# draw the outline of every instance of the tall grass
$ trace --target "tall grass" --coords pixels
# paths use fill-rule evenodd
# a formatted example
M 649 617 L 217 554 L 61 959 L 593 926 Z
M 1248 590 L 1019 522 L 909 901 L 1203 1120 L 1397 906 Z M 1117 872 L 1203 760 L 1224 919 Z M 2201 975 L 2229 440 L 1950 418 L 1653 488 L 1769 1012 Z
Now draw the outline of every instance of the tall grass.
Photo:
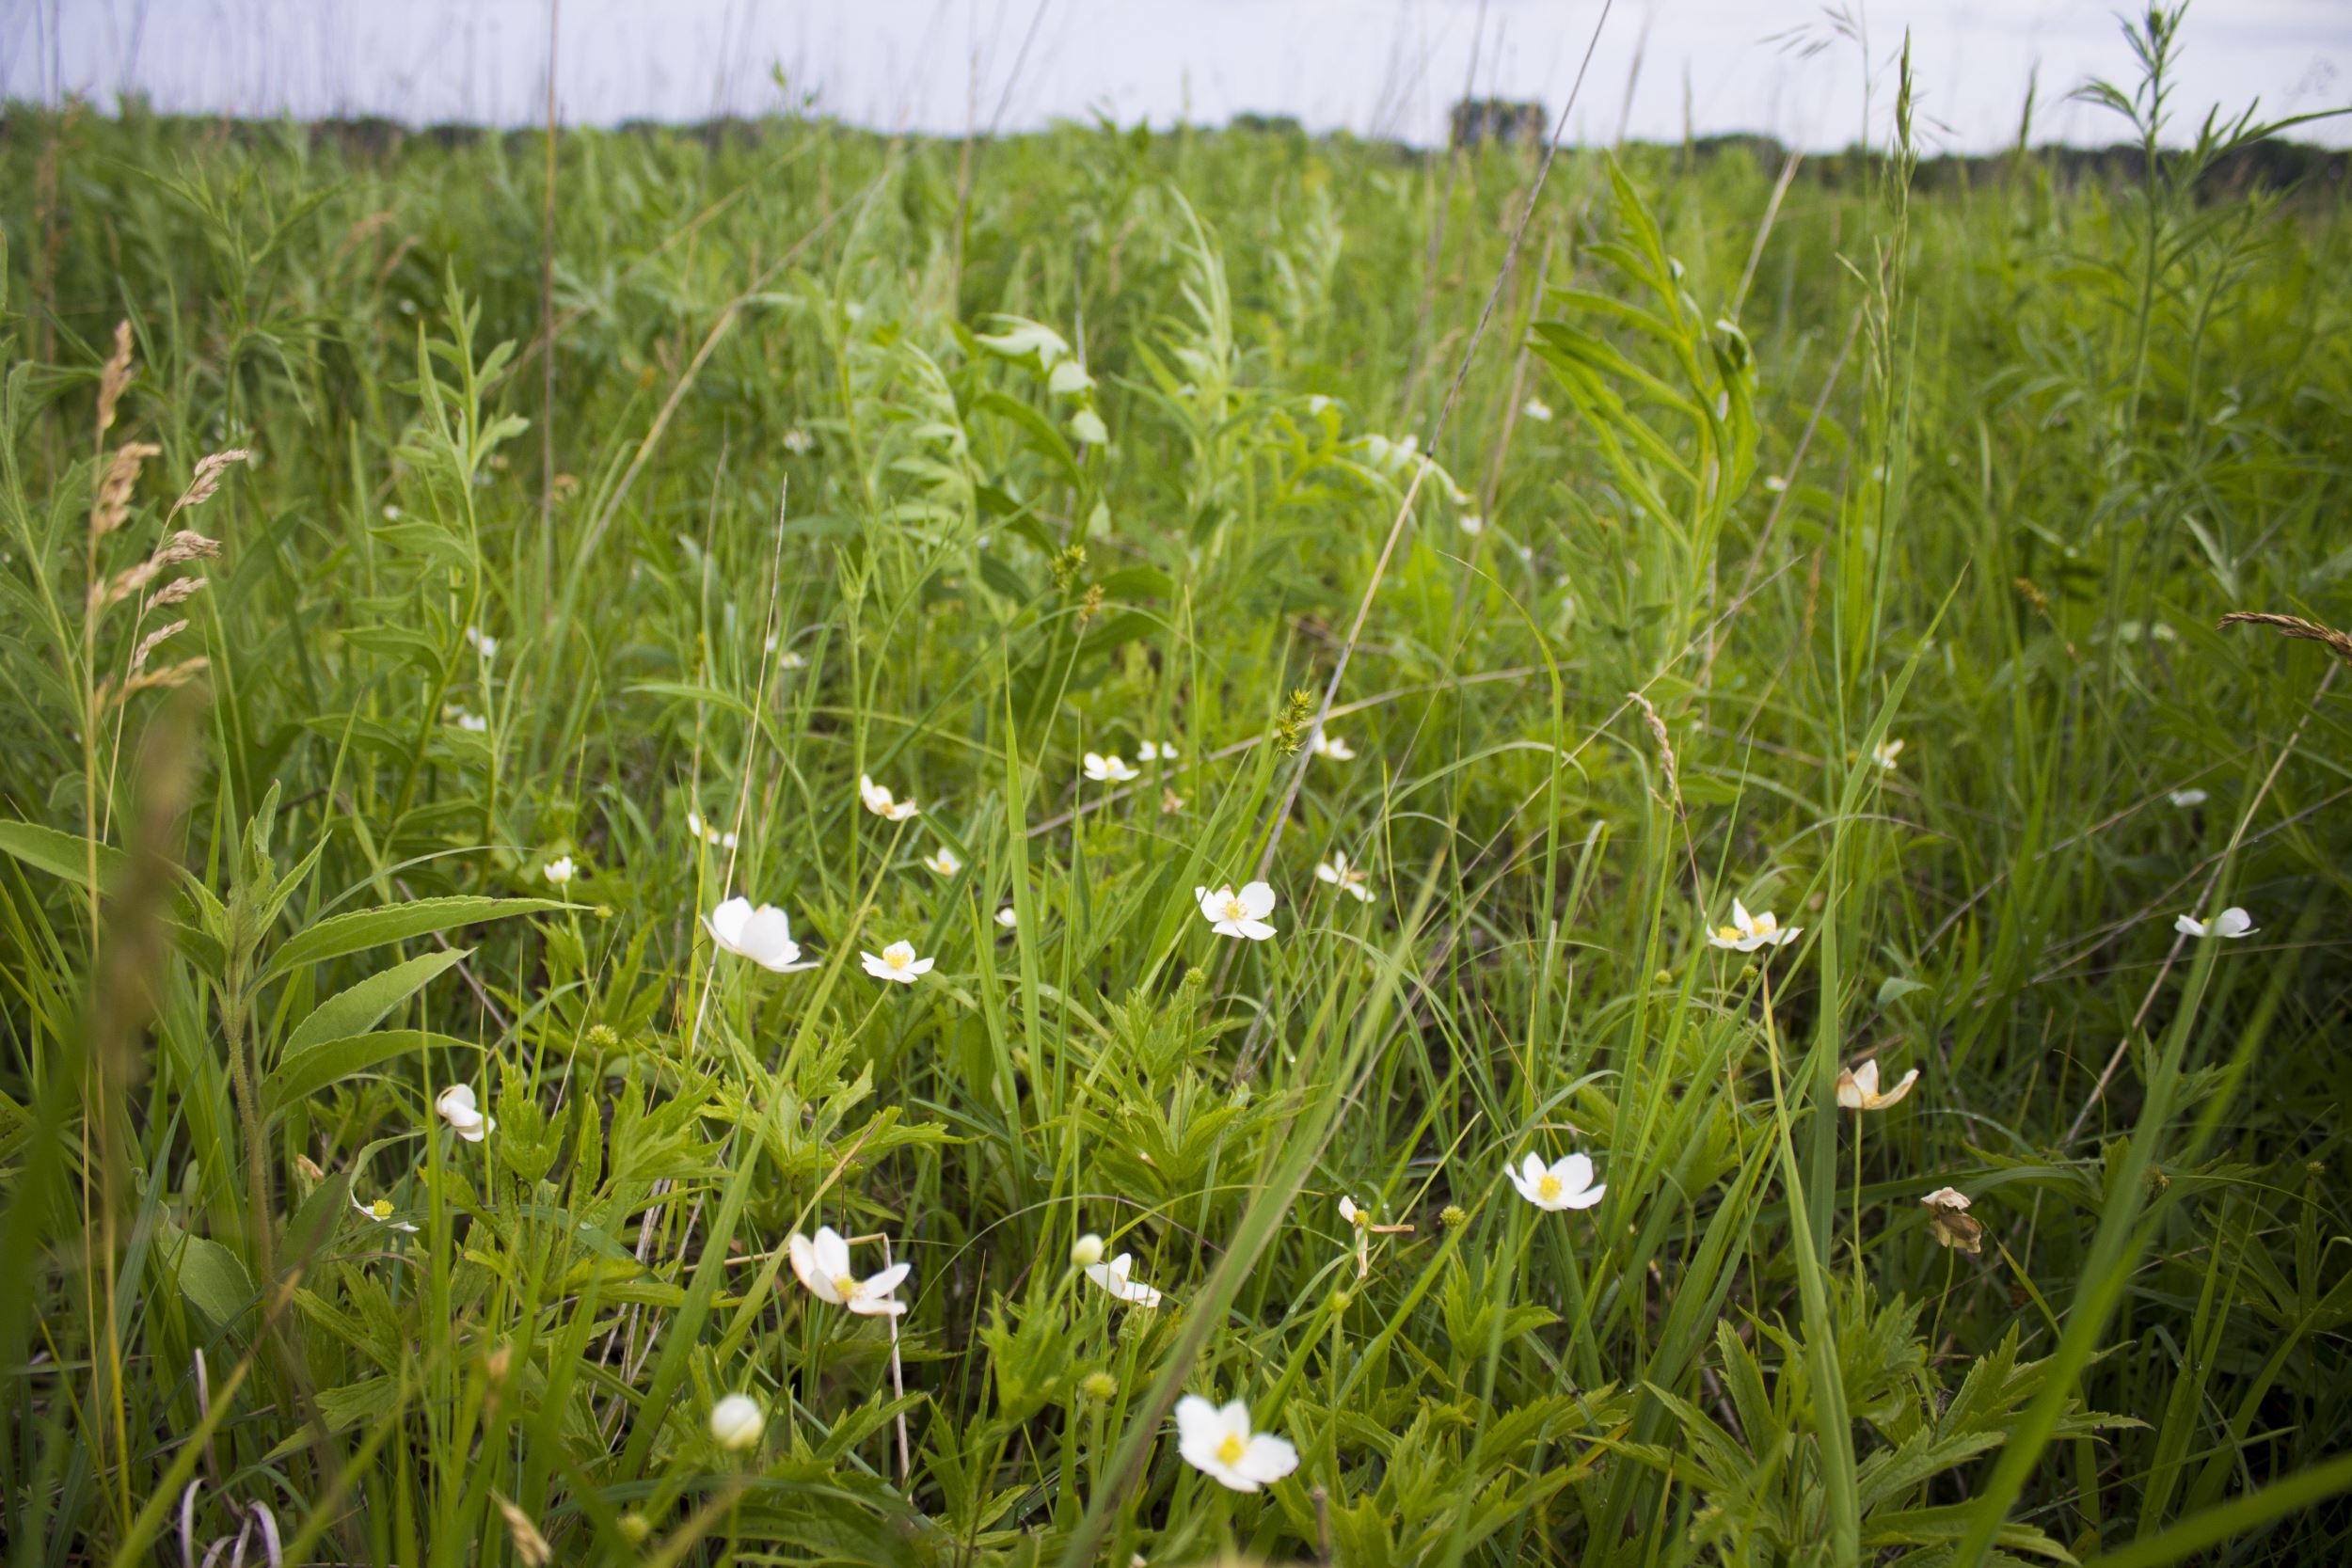
M 725 135 L 566 133 L 556 150 L 549 290 L 546 147 L 521 138 L 365 147 L 300 130 L 10 111 L 5 123 L 0 1020 L 1 1530 L 10 1560 L 1184 1562 L 1218 1556 L 1378 1563 L 2320 1562 L 2346 1550 L 2345 756 L 2341 646 L 2218 620 L 2244 610 L 2344 626 L 2352 242 L 2336 191 L 2220 190 L 2197 170 L 2256 125 L 2221 125 L 2145 182 L 2071 185 L 2028 151 L 1916 195 L 1902 94 L 1888 149 L 1784 174 L 1748 156 L 1563 150 L 1507 272 L 1535 165 L 1518 149 L 1423 160 L 1342 140 L 1074 128 L 964 150 L 794 120 Z M 1263 1493 L 1228 1492 L 1176 1453 L 1182 1394 L 1241 1400 L 1300 1460 Z M 847 1314 L 797 1282 L 785 1242 L 823 1223 L 913 1272 L 898 1319 Z M 809 968 L 775 974 L 718 947 L 703 921 L 731 894 L 783 907 Z M 1503 1166 L 1576 1150 L 1598 1164 L 1599 1205 L 1555 1213 L 1521 1201 Z M 2158 16 L 2112 103 L 2153 147 L 2174 39 Z M 1216 935 L 1194 895 L 1268 869 L 1270 941 Z M 1166 1299 L 1116 1303 L 1070 1261 L 1093 1233 Z M 1743 954 L 1709 944 L 1737 899 L 1802 934 Z M 1922 1074 L 1889 1109 L 1840 1110 L 1841 1071 Z M 1496 312 L 1436 450 L 1423 437 L 1499 275 Z M 937 967 L 907 986 L 871 979 L 858 955 L 904 939 Z M 754 1447 L 722 1449 L 707 1421 L 736 1392 L 766 1415 Z M 1173 748 L 1127 783 L 1087 778 L 1083 754 Z M 471 1142 L 435 1105 L 461 1083 L 496 1126 Z M 1408 491 L 1407 523 L 1355 639 L 1348 628 Z M 2240 940 L 2175 933 L 2232 904 L 2260 927 Z M 920 802 L 901 822 L 863 809 L 861 775 Z M 1339 853 L 1368 872 L 1363 901 L 1313 873 Z M 1972 1204 L 1973 1239 L 1920 1198 L 1950 1186 Z

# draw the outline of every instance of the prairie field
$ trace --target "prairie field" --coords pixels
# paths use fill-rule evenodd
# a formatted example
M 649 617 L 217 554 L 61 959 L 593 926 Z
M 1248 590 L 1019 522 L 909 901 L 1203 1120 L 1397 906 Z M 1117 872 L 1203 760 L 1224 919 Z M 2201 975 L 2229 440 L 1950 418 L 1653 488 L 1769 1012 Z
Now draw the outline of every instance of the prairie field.
M 485 135 L 9 109 L 0 150 L 0 1551 L 10 1564 L 866 1564 L 2307 1565 L 2352 1560 L 2352 1177 L 2344 1094 L 2351 981 L 2352 240 L 2341 158 L 2271 179 L 2261 125 L 2174 114 L 2163 15 L 2106 98 L 2122 155 L 1920 162 L 1899 71 L 1873 148 L 1793 161 L 1763 144 L 1404 148 L 1255 125 L 898 140 L 821 119 Z

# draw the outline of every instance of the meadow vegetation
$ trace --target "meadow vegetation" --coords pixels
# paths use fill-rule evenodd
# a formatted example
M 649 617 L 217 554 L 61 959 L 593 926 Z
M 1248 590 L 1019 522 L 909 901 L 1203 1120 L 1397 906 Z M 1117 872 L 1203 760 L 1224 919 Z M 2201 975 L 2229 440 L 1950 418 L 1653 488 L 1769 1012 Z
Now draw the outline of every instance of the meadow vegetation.
M 2199 160 L 2255 127 L 2220 125 L 2153 180 L 2070 182 L 2027 150 L 1915 195 L 1899 80 L 1879 153 L 1823 171 L 1648 147 L 1428 154 L 1280 134 L 1083 127 L 964 145 L 790 119 L 720 134 L 565 132 L 553 154 L 529 135 L 364 146 L 301 129 L 11 110 L 0 131 L 0 1532 L 10 1562 L 1178 1563 L 1237 1556 L 1349 1564 L 2322 1563 L 2352 1550 L 2344 1070 L 2352 778 L 2351 613 L 2352 239 L 2340 189 L 2201 185 Z M 2120 136 L 2153 126 L 2171 43 L 2157 24 L 2113 93 Z

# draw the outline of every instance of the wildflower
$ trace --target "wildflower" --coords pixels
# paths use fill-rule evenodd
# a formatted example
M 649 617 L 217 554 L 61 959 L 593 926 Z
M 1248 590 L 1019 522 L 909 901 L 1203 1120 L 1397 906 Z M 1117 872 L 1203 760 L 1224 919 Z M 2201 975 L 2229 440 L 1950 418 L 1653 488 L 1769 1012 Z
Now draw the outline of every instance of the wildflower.
M 804 656 L 794 650 L 787 649 L 782 652 L 778 660 L 778 671 L 798 671 L 807 668 L 807 661 Z
M 815 439 L 805 429 L 796 426 L 786 433 L 782 439 L 785 450 L 795 455 L 803 455 L 814 449 Z
M 1802 927 L 1780 927 L 1773 914 L 1769 911 L 1753 916 L 1735 898 L 1732 924 L 1716 929 L 1709 936 L 1710 944 L 1721 949 L 1752 952 L 1760 947 L 1783 945 L 1794 941 L 1801 933 Z
M 847 1241 L 829 1227 L 821 1227 L 813 1240 L 795 1232 L 787 1241 L 788 1258 L 797 1276 L 815 1296 L 862 1315 L 896 1315 L 905 1311 L 907 1306 L 890 1295 L 910 1274 L 910 1265 L 900 1262 L 861 1281 L 852 1275 Z
M 461 707 L 445 710 L 445 716 L 451 718 L 463 732 L 477 734 L 485 733 L 488 728 L 487 719 Z
M 1906 1097 L 1921 1074 L 1918 1069 L 1912 1069 L 1890 1089 L 1882 1094 L 1880 1090 L 1880 1069 L 1874 1058 L 1852 1069 L 1840 1069 L 1836 1085 L 1836 1100 L 1841 1107 L 1859 1112 L 1889 1108 Z
M 2179 809 L 2189 809 L 2204 804 L 2209 798 L 2207 791 L 2201 788 L 2191 787 L 2168 791 L 2168 798 L 2171 805 Z
M 1981 1252 L 1984 1227 L 1968 1213 L 1972 1200 L 1948 1185 L 1928 1195 L 1920 1200 L 1928 1210 L 1931 1227 L 1940 1244 L 1977 1255 Z
M 1083 1266 L 1083 1273 L 1089 1280 L 1120 1301 L 1155 1309 L 1165 1298 L 1159 1290 L 1131 1278 L 1132 1254 L 1121 1253 L 1109 1260 Z
M 2257 930 L 2247 911 L 2240 907 L 2232 907 L 2224 910 L 2210 922 L 2200 922 L 2185 912 L 2178 916 L 2174 924 L 2176 931 L 2188 936 L 2200 938 L 2214 937 L 2233 939 L 2241 938 Z
M 1459 527 L 1465 534 L 1475 537 L 1482 533 L 1486 525 L 1484 517 L 1478 514 L 1465 512 L 1458 516 L 1457 521 Z
M 1334 400 L 1327 395 L 1317 393 L 1310 396 L 1307 403 L 1309 416 L 1318 418 L 1327 409 L 1333 406 Z
M 1370 1211 L 1357 1207 L 1351 1196 L 1343 1195 L 1339 1201 L 1339 1211 L 1343 1221 L 1351 1226 L 1360 1229 L 1368 1227 L 1370 1224 Z
M 1506 1174 L 1527 1200 L 1547 1212 L 1589 1208 L 1598 1203 L 1606 1191 L 1605 1184 L 1594 1184 L 1594 1166 L 1588 1155 L 1572 1153 L 1547 1167 L 1536 1154 L 1530 1151 L 1518 1170 L 1506 1165 Z
M 1075 396 L 1090 389 L 1097 384 L 1075 358 L 1069 358 L 1054 366 L 1048 377 L 1048 389 L 1052 394 L 1063 396 Z
M 962 869 L 962 863 L 950 847 L 943 845 L 932 854 L 921 858 L 921 864 L 942 878 L 952 878 Z
M 757 1444 L 764 1429 L 764 1414 L 757 1402 L 747 1394 L 727 1395 L 713 1406 L 707 1422 L 710 1434 L 720 1447 L 730 1451 L 747 1450 Z
M 566 855 L 548 863 L 544 868 L 544 875 L 549 883 L 559 888 L 564 887 L 575 878 L 576 868 L 572 858 Z
M 1353 760 L 1357 754 L 1344 740 L 1319 729 L 1311 738 L 1311 749 L 1315 755 L 1342 762 Z
M 1009 904 L 1001 908 L 994 916 L 995 922 L 999 927 L 1007 930 L 1014 930 L 1018 925 L 1018 915 L 1016 907 Z
M 1186 1395 L 1176 1406 L 1180 1455 L 1188 1463 L 1233 1491 L 1253 1492 L 1290 1474 L 1297 1466 L 1297 1451 L 1289 1440 L 1268 1433 L 1253 1434 L 1248 1407 L 1238 1400 L 1218 1407 L 1198 1395 Z
M 1089 752 L 1084 754 L 1082 761 L 1085 777 L 1090 781 L 1101 783 L 1122 783 L 1131 781 L 1139 776 L 1137 770 L 1123 761 L 1118 753 L 1104 755 Z
M 478 1144 L 496 1127 L 495 1119 L 479 1110 L 474 1090 L 469 1085 L 461 1084 L 445 1087 L 436 1099 L 436 1112 L 466 1141 Z
M 414 1234 L 420 1229 L 416 1225 L 393 1219 L 395 1208 L 389 1199 L 379 1197 L 372 1203 L 362 1202 L 355 1193 L 351 1199 L 353 1207 L 371 1221 L 387 1226 L 393 1230 Z
M 1116 1378 L 1106 1372 L 1098 1370 L 1089 1374 L 1080 1381 L 1079 1391 L 1084 1399 L 1097 1405 L 1106 1405 L 1117 1396 L 1119 1385 Z M 1143 1561 L 1138 1554 L 1136 1562 Z
M 1788 487 L 1788 481 L 1784 476 L 1772 475 L 1765 478 L 1762 483 L 1764 490 L 1769 493 L 1777 495 L 1785 492 Z
M 690 810 L 685 820 L 691 833 L 700 838 L 707 844 L 733 851 L 738 846 L 738 835 L 732 832 L 723 832 L 705 822 L 698 813 Z
M 1330 861 L 1317 863 L 1314 874 L 1317 879 L 1335 886 L 1361 902 L 1369 904 L 1374 901 L 1374 895 L 1366 884 L 1367 872 L 1359 867 L 1351 866 L 1346 856 L 1335 850 Z
M 1548 404 L 1538 398 L 1530 397 L 1522 406 L 1522 414 L 1530 420 L 1539 422 L 1549 422 L 1553 417 L 1553 412 Z
M 898 802 L 888 788 L 876 784 L 869 776 L 862 775 L 859 785 L 860 796 L 866 810 L 890 821 L 902 821 L 918 815 L 919 808 L 913 799 Z
M 1071 1249 L 1071 1261 L 1074 1267 L 1089 1268 L 1101 1263 L 1104 1249 L 1104 1243 L 1099 1234 L 1087 1233 L 1077 1239 Z
M 499 644 L 496 638 L 483 633 L 475 626 L 469 626 L 465 628 L 465 638 L 485 662 L 493 659 L 497 653 Z
M 772 905 L 753 906 L 747 898 L 739 895 L 723 901 L 703 923 L 718 947 L 775 973 L 795 973 L 818 967 L 799 962 L 801 950 L 791 936 L 787 912 Z
M 1891 773 L 1897 769 L 1899 757 L 1907 743 L 1901 737 L 1880 742 L 1872 748 L 1871 761 L 1883 770 Z
M 1265 940 L 1275 935 L 1275 928 L 1263 919 L 1276 906 L 1276 895 L 1270 885 L 1261 880 L 1247 883 L 1237 894 L 1229 883 L 1214 891 L 1196 886 L 1196 896 L 1203 917 L 1211 921 L 1216 934 L 1256 941 Z
M 1173 815 L 1182 810 L 1184 802 L 1183 798 L 1170 789 L 1164 788 L 1161 805 L 1162 815 Z
M 911 943 L 900 941 L 890 943 L 880 956 L 861 951 L 861 957 L 866 972 L 878 979 L 911 984 L 934 967 L 935 958 L 918 958 Z
M 1138 759 L 1143 762 L 1164 761 L 1173 763 L 1179 759 L 1178 750 L 1173 743 L 1156 743 L 1148 739 L 1139 743 L 1137 750 Z

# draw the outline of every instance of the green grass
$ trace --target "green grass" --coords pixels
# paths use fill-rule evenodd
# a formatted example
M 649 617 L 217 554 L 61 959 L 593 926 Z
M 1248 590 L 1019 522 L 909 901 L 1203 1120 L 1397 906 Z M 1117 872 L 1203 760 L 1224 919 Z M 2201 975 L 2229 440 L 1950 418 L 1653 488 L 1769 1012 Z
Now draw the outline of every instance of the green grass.
M 2191 159 L 2153 186 L 2069 185 L 2024 153 L 1915 198 L 1905 146 L 1782 173 L 1747 156 L 1563 150 L 1510 261 L 1534 162 L 1249 135 L 1079 129 L 963 148 L 781 121 L 743 137 L 566 133 L 554 203 L 552 404 L 541 302 L 544 148 L 531 138 L 359 149 L 299 130 L 11 111 L 0 130 L 7 379 L 0 428 L 0 1539 L 19 1564 L 199 1560 L 217 1540 L 323 1563 L 571 1562 L 1191 1562 L 1226 1553 L 1345 1563 L 2319 1563 L 2352 1550 L 2344 1074 L 2352 708 L 2329 647 L 2216 623 L 2239 609 L 2351 623 L 2352 235 L 2339 193 L 2201 190 Z M 1179 1459 L 1170 1410 L 1184 1392 L 1243 1401 L 1300 1463 L 1262 1494 L 1230 1493 Z M 784 1243 L 828 1223 L 913 1264 L 896 1330 L 804 1291 Z M 776 975 L 715 948 L 700 921 L 732 893 L 785 908 L 810 970 Z M 1591 1153 L 1606 1196 L 1565 1214 L 1521 1201 L 1505 1164 Z M 1214 935 L 1192 893 L 1262 871 L 1280 895 L 1265 942 Z M 184 527 L 220 545 L 95 610 L 88 596 Z M 1168 1299 L 1117 1305 L 1068 1262 L 1094 1232 Z M 1836 1075 L 1867 1059 L 1922 1078 L 1893 1109 L 1837 1111 Z M 1753 956 L 1708 945 L 1736 898 L 1804 932 Z M 1938 1246 L 1922 1196 L 1968 1194 L 1982 1253 Z M 721 1451 L 707 1418 L 735 1391 L 767 1412 L 755 1450 Z M 857 957 L 904 938 L 937 966 L 912 986 L 878 984 Z M 1173 743 L 1131 787 L 1087 781 L 1081 755 Z M 2238 904 L 2261 928 L 2241 941 L 2175 939 L 2172 917 Z M 473 1144 L 432 1110 L 460 1082 L 498 1124 Z M 111 429 L 95 419 L 118 321 L 133 352 Z M 860 808 L 861 774 L 921 802 L 902 824 Z M 103 476 L 152 442 L 109 533 Z M 1300 749 L 1344 657 L 1327 723 L 1352 761 Z M 1335 850 L 1369 873 L 1362 903 L 1312 875 Z M 251 451 L 174 515 L 200 457 Z M 1341 1196 L 1409 1230 L 1355 1236 Z M 1414 454 L 1469 364 L 1421 483 Z

